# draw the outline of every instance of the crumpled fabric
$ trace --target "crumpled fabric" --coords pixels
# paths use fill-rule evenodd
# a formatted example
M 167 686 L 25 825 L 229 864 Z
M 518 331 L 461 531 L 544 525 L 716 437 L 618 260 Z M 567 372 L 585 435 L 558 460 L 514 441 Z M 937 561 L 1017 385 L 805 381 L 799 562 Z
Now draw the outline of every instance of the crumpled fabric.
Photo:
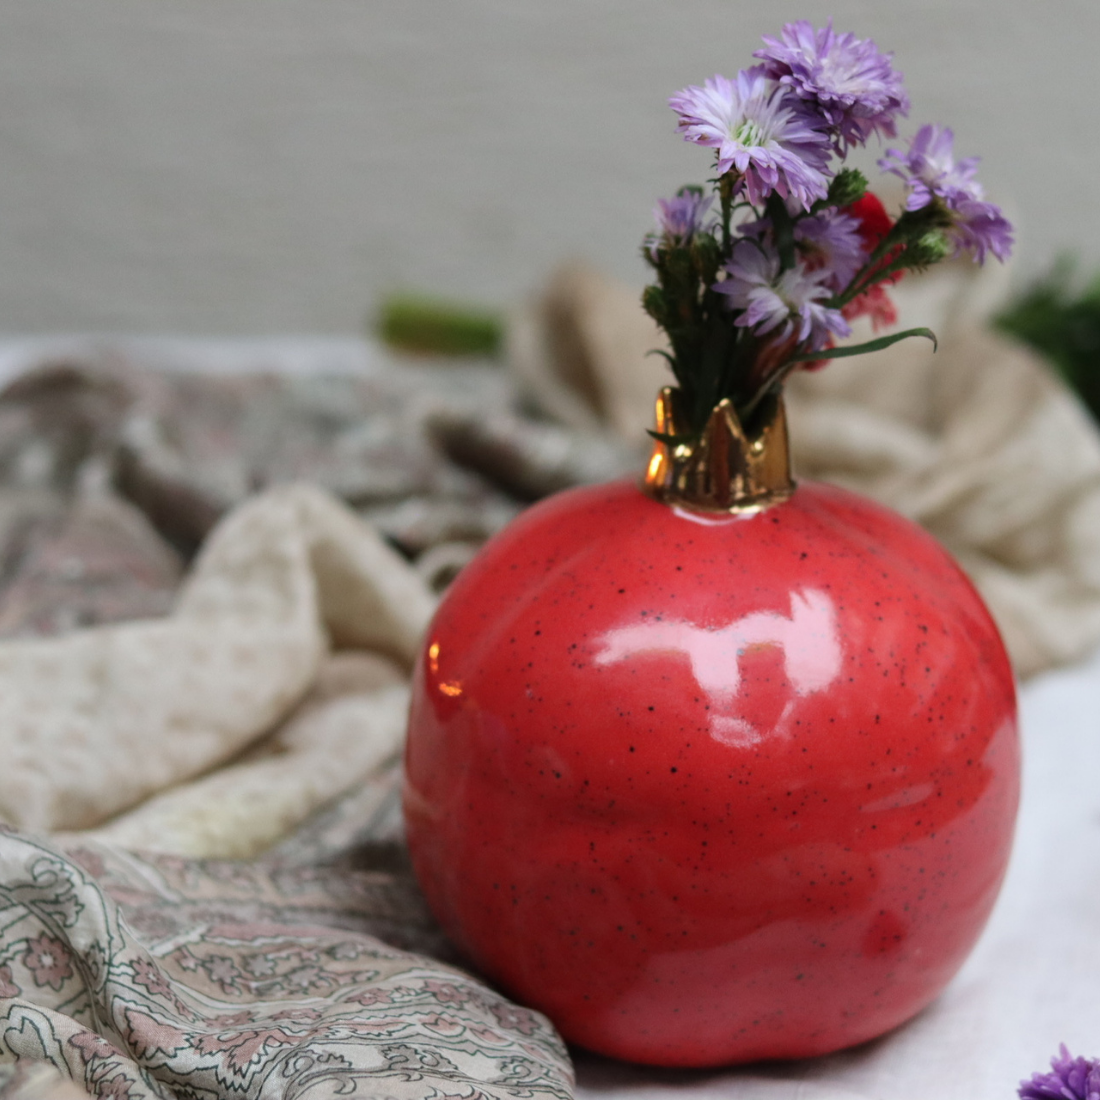
M 119 340 L 110 345 L 92 340 L 44 341 L 11 357 L 0 340 L 0 369 L 19 372 L 0 391 L 0 635 L 18 632 L 21 623 L 41 634 L 44 616 L 27 621 L 31 596 L 47 613 L 53 595 L 44 586 L 71 582 L 54 612 L 61 628 L 164 612 L 152 591 L 144 604 L 99 553 L 80 576 L 57 573 L 57 551 L 78 559 L 89 538 L 88 523 L 64 523 L 91 488 L 113 500 L 114 544 L 130 542 L 155 583 L 163 550 L 189 561 L 221 517 L 262 490 L 295 481 L 312 483 L 342 500 L 371 524 L 437 587 L 448 581 L 447 568 L 512 519 L 525 503 L 579 482 L 602 480 L 637 469 L 644 458 L 603 429 L 578 430 L 524 414 L 510 373 L 487 361 L 411 360 L 355 340 L 190 342 Z M 143 523 L 165 546 L 156 557 L 134 529 Z M 25 590 L 14 615 L 3 613 L 16 580 Z M 93 600 L 91 580 L 101 580 L 104 598 Z M 122 531 L 121 512 L 128 508 L 135 520 Z
M 195 854 L 247 854 L 272 842 L 315 809 L 361 779 L 401 748 L 406 700 L 404 676 L 436 601 L 421 579 L 376 533 L 321 491 L 304 485 L 273 489 L 234 511 L 208 541 L 170 616 L 41 638 L 0 641 L 0 756 L 0 818 L 20 828 L 45 832 L 91 828 L 115 819 L 104 835 L 136 847 L 162 847 L 167 828 L 205 837 Z M 377 678 L 345 669 L 346 691 L 321 690 L 310 699 L 331 646 L 372 654 Z M 203 799 L 178 786 L 224 764 L 275 726 L 283 726 L 266 754 L 200 780 Z M 171 788 L 132 819 L 118 815 Z
M 1082 658 L 1100 643 L 1100 436 L 1092 419 L 1071 392 L 1033 352 L 992 332 L 986 322 L 1008 293 L 1007 272 L 996 263 L 982 268 L 965 261 L 942 265 L 922 277 L 910 277 L 891 290 L 899 309 L 898 328 L 930 326 L 940 339 L 938 352 L 924 339 L 908 340 L 878 353 L 832 361 L 816 372 L 796 371 L 786 389 L 795 476 L 834 482 L 864 493 L 927 527 L 957 558 L 984 597 L 1001 630 L 1018 676 L 1025 676 Z M 665 346 L 659 329 L 640 309 L 637 292 L 586 268 L 565 268 L 539 299 L 519 311 L 511 328 L 510 352 L 516 374 L 536 403 L 563 422 L 590 430 L 595 423 L 636 442 L 653 423 L 653 396 L 672 381 L 662 358 L 647 351 Z M 851 343 L 874 336 L 865 321 L 857 324 Z
M 17 1097 L 21 1100 L 83 1100 L 88 1094 L 78 1087 L 73 1081 L 47 1062 L 29 1059 L 21 1060 L 0 1065 L 0 1096 L 7 1100 Z
M 102 845 L 83 845 L 67 854 L 38 840 L 0 828 L 0 912 L 5 916 L 0 951 L 0 1094 L 7 1100 L 71 1100 L 82 1093 L 119 1100 L 172 1100 L 177 1096 L 297 1097 L 510 1098 L 569 1100 L 573 1073 L 565 1048 L 546 1018 L 510 1003 L 463 971 L 385 943 L 371 932 L 394 905 L 386 876 L 331 868 L 141 857 Z
M 0 643 L 1 727 L 0 806 L 11 825 L 0 829 L 0 1062 L 0 1093 L 6 1100 L 71 1099 L 77 1086 L 98 1097 L 353 1095 L 403 1097 L 570 1097 L 573 1071 L 565 1048 L 546 1018 L 512 1004 L 460 969 L 419 895 L 401 845 L 399 760 L 407 707 L 407 674 L 436 597 L 413 567 L 344 506 L 314 486 L 292 485 L 270 489 L 234 510 L 210 535 L 169 616 Z
M 63 354 L 28 356 L 25 370 L 0 391 L 0 682 L 1 820 L 31 831 L 86 834 L 127 847 L 197 856 L 250 857 L 286 836 L 318 808 L 394 762 L 401 746 L 413 649 L 443 587 L 489 537 L 531 500 L 579 482 L 605 479 L 636 467 L 641 456 L 606 434 L 584 433 L 524 415 L 508 373 L 489 365 L 364 361 L 360 344 L 349 364 L 324 343 L 307 350 L 311 365 L 340 367 L 334 374 L 281 374 L 280 345 L 238 353 L 227 373 L 217 374 L 218 353 L 201 343 L 176 351 L 172 362 L 147 343 L 115 351 L 93 342 L 67 342 Z

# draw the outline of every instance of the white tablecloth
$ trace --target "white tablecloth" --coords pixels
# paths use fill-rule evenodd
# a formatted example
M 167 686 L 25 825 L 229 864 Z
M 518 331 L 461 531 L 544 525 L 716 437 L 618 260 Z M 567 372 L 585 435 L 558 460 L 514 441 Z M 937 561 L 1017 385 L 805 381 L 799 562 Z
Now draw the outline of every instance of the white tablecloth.
M 1100 1056 L 1100 656 L 1080 666 L 1045 674 L 1026 683 L 1020 695 L 1024 767 L 1023 795 L 1015 846 L 1005 884 L 990 922 L 972 956 L 942 996 L 914 1020 L 884 1038 L 848 1052 L 806 1062 L 709 1073 L 642 1070 L 582 1056 L 578 1066 L 578 1100 L 892 1100 L 1014 1100 L 1019 1080 L 1045 1068 L 1062 1041 L 1075 1055 Z

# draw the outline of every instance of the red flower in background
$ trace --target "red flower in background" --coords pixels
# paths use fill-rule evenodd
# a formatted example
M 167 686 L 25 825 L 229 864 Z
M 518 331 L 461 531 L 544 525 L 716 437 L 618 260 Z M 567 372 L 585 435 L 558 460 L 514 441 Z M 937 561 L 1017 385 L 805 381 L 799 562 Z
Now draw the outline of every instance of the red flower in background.
M 886 284 L 896 282 L 902 272 L 897 272 L 858 296 L 841 309 L 843 317 L 850 321 L 861 316 L 870 316 L 873 330 L 877 332 L 896 323 L 898 318 L 896 306 L 886 291 Z
M 894 222 L 889 216 L 881 200 L 872 191 L 866 191 L 862 197 L 853 203 L 843 208 L 843 212 L 851 215 L 858 219 L 860 223 L 858 231 L 863 240 L 864 249 L 869 253 L 880 243 L 893 226 Z
M 904 272 L 895 271 L 842 307 L 841 312 L 844 319 L 850 321 L 862 316 L 870 316 L 873 330 L 877 332 L 896 323 L 898 318 L 896 307 L 886 291 L 886 286 L 895 284 Z M 873 192 L 867 191 L 860 199 L 846 207 L 843 211 L 859 219 L 859 232 L 865 251 L 871 253 L 889 233 L 894 224 L 880 199 Z M 882 258 L 880 267 L 894 258 L 892 253 Z

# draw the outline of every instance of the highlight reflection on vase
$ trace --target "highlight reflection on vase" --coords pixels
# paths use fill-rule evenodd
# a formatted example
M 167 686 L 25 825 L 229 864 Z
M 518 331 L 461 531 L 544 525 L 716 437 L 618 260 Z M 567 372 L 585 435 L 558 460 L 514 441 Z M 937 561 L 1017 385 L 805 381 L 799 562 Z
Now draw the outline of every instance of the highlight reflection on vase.
M 710 700 L 710 732 L 715 741 L 732 745 L 752 745 L 767 735 L 787 736 L 797 697 L 827 689 L 841 672 L 841 646 L 834 607 L 827 593 L 812 589 L 791 592 L 789 616 L 771 611 L 753 611 L 724 626 L 710 629 L 687 622 L 653 618 L 635 625 L 614 628 L 601 638 L 595 662 L 601 665 L 633 660 L 643 655 L 674 659 L 687 657 L 695 680 Z M 781 698 L 786 687 L 795 698 L 786 699 L 777 717 L 754 722 L 739 707 L 743 679 L 742 665 L 758 666 L 762 660 L 771 672 L 770 650 L 775 650 L 780 663 L 780 680 L 765 675 L 771 695 Z M 755 686 L 750 678 L 745 694 L 750 697 Z

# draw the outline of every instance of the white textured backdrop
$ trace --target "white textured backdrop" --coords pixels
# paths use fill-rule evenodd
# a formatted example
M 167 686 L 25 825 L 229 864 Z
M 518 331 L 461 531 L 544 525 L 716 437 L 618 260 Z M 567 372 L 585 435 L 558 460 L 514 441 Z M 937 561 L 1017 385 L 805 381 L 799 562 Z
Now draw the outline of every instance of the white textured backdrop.
M 1095 0 L 834 0 L 267 0 L 5 0 L 0 11 L 0 332 L 91 330 L 194 333 L 354 332 L 378 293 L 398 285 L 505 304 L 539 283 L 554 262 L 578 255 L 642 285 L 637 246 L 656 196 L 706 174 L 709 160 L 677 139 L 665 98 L 678 87 L 745 66 L 759 36 L 798 16 L 835 22 L 892 50 L 912 92 L 913 120 L 952 123 L 962 152 L 983 155 L 983 178 L 993 198 L 1008 200 L 1021 225 L 1017 279 L 1043 268 L 1061 250 L 1077 251 L 1089 266 L 1100 264 L 1100 215 L 1097 211 L 1100 6 Z

